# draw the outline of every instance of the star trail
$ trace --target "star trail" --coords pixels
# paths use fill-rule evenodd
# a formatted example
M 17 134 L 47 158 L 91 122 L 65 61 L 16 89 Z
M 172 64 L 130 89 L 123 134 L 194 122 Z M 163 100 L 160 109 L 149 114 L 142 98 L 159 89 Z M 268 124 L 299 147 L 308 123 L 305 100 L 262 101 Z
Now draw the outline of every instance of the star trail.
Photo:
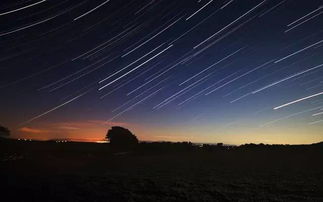
M 142 139 L 156 140 L 155 134 L 162 134 L 170 139 L 186 140 L 190 137 L 195 136 L 191 141 L 204 142 L 221 141 L 237 144 L 251 141 L 255 138 L 272 143 L 305 143 L 323 140 L 323 118 L 322 114 L 323 88 L 323 2 L 319 0 L 300 1 L 284 0 L 262 0 L 258 1 L 226 0 L 183 0 L 177 1 L 165 0 L 123 1 L 110 0 L 78 1 L 70 0 L 60 1 L 46 0 L 40 1 L 24 0 L 0 3 L 0 89 L 1 93 L 0 108 L 0 123 L 16 129 L 14 136 L 18 137 L 29 136 L 42 139 L 55 138 L 55 134 L 50 133 L 45 137 L 18 132 L 20 127 L 48 128 L 52 123 L 86 123 L 94 120 L 109 124 L 115 122 L 128 124 L 142 135 Z M 88 138 L 97 138 L 104 135 L 91 133 Z

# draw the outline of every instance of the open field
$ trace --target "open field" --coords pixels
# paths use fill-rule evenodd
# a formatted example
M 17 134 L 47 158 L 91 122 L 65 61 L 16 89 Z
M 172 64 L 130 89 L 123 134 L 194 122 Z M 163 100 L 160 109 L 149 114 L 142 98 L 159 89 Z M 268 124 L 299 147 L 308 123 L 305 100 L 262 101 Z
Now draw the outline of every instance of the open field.
M 0 182 L 2 189 L 2 197 L 8 197 L 8 201 L 163 201 L 323 201 L 323 180 L 322 145 L 278 148 L 239 149 L 212 151 L 197 150 L 191 151 L 174 151 L 170 152 L 139 150 L 129 153 L 115 152 L 106 144 L 78 143 L 23 142 L 1 142 Z

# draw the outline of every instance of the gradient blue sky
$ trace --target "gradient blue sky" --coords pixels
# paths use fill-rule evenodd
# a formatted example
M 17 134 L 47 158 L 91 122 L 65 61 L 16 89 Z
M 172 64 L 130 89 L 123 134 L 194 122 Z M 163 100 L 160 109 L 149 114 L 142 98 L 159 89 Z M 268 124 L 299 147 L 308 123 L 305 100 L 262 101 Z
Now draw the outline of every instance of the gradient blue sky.
M 308 1 L 274 0 L 256 1 L 252 0 L 216 1 L 173 1 L 169 0 L 137 1 L 58 1 L 47 0 L 0 3 L 0 89 L 1 93 L 0 108 L 0 124 L 7 126 L 11 129 L 13 137 L 43 139 L 68 138 L 75 139 L 100 140 L 111 125 L 123 125 L 136 133 L 141 140 L 158 140 L 208 142 L 222 142 L 230 144 L 253 142 L 298 144 L 323 141 L 322 99 L 323 83 L 323 13 L 322 1 L 312 0 Z M 316 94 L 318 95 L 276 110 L 274 107 Z M 256 91 L 267 86 L 264 90 Z

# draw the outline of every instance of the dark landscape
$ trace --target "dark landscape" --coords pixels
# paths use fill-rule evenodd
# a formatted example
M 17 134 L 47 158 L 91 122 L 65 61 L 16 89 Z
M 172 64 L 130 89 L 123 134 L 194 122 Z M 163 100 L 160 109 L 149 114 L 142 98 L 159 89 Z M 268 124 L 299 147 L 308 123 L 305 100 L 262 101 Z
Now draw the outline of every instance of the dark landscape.
M 108 144 L 66 142 L 68 143 L 6 140 L 0 142 L 1 156 L 0 170 L 2 193 L 2 197 L 10 201 L 170 201 L 323 201 L 323 195 L 323 143 L 308 145 L 291 146 L 283 145 L 257 145 L 251 144 L 239 146 L 207 145 L 196 145 L 188 143 L 172 143 L 168 142 L 150 143 L 141 143 L 131 150 L 125 152 Z

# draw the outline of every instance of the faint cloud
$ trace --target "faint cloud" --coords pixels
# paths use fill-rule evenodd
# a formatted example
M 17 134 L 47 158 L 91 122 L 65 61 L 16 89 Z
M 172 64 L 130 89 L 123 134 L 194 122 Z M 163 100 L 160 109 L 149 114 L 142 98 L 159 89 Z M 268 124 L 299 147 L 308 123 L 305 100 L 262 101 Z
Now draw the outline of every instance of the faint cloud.
M 58 129 L 67 130 L 77 130 L 81 129 L 77 127 L 65 126 L 62 126 L 58 127 Z
M 68 130 L 75 130 L 83 128 L 94 128 L 110 126 L 128 126 L 133 125 L 125 122 L 110 122 L 102 120 L 86 120 L 82 121 L 78 121 L 64 122 L 52 123 L 51 126 L 52 127 L 59 129 Z
M 112 126 L 134 127 L 134 125 L 129 123 L 121 122 L 109 122 L 102 120 L 81 120 L 79 121 L 43 122 L 41 122 L 36 125 L 35 124 L 19 128 L 17 131 L 20 137 L 22 136 L 24 137 L 48 140 L 48 139 L 63 138 L 72 139 L 78 141 L 91 141 L 91 142 L 104 140 L 105 135 L 107 130 Z
M 47 130 L 39 129 L 28 127 L 23 127 L 19 129 L 18 130 L 18 131 L 28 133 L 37 134 L 41 134 L 48 133 L 51 131 Z
M 94 120 L 89 120 L 88 122 L 90 123 L 102 125 L 115 126 L 126 126 L 131 124 L 124 122 L 114 122 L 110 121 Z

